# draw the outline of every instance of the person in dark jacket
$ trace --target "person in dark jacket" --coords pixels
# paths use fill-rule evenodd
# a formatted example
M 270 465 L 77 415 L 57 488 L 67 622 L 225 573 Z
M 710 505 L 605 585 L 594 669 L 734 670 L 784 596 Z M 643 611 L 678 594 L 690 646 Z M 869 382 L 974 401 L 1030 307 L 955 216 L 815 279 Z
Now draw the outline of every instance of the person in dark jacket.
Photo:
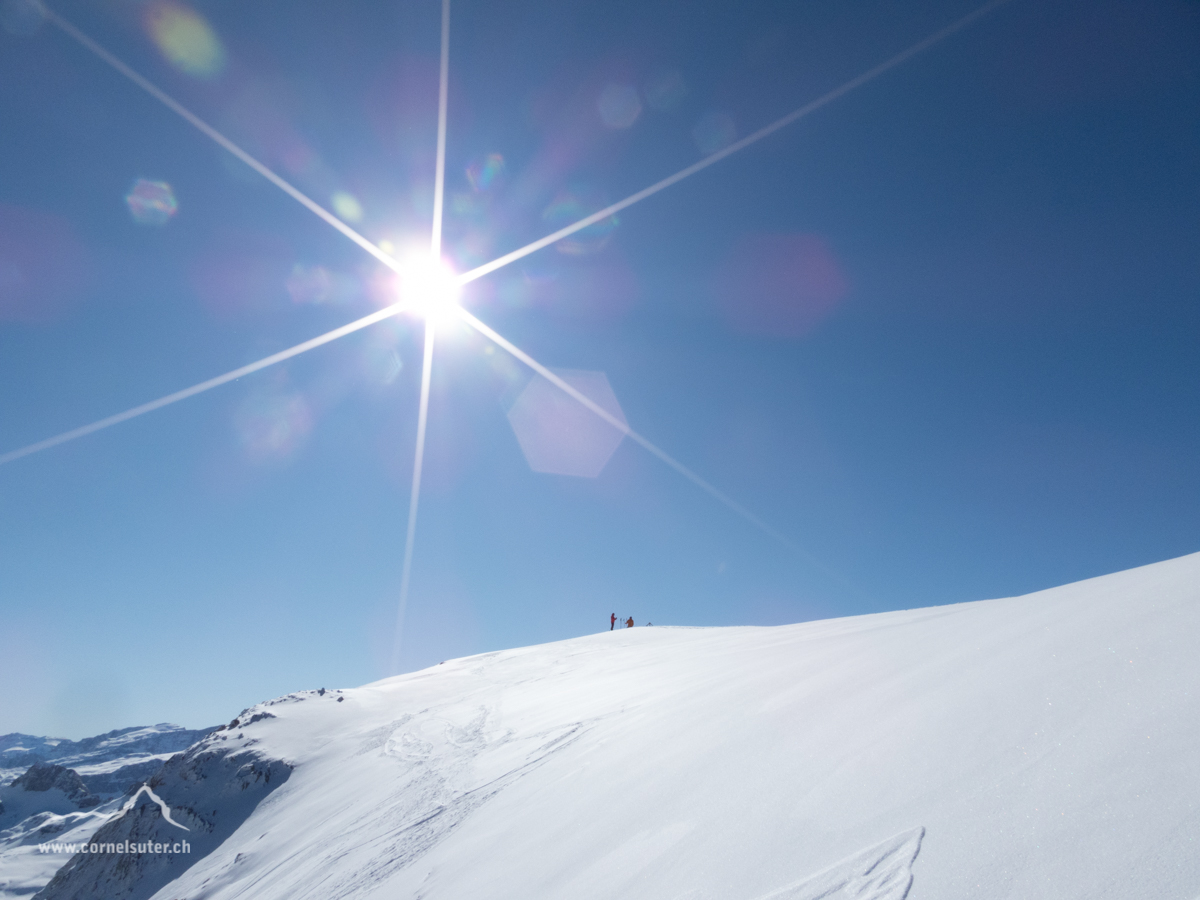
M 616 617 L 615 613 L 612 613 L 610 619 L 610 631 L 615 630 L 615 625 Z

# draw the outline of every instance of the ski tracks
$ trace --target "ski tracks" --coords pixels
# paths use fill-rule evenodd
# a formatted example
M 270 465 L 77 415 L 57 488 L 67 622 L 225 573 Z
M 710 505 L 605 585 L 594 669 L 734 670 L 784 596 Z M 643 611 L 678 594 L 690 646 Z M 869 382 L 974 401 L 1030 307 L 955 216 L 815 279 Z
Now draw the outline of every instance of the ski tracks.
M 378 804 L 379 814 L 362 823 L 366 843 L 372 847 L 367 864 L 337 883 L 324 883 L 323 894 L 331 900 L 352 896 L 367 885 L 378 885 L 428 852 L 486 802 L 584 735 L 592 723 L 576 722 L 520 737 L 493 724 L 496 713 L 485 705 L 470 711 L 451 710 L 425 711 L 399 720 L 368 735 L 359 754 L 380 753 L 398 763 L 402 772 Z
M 912 865 L 917 856 L 924 833 L 924 827 L 918 827 L 862 851 L 815 875 L 762 896 L 757 900 L 906 900 L 913 879 Z

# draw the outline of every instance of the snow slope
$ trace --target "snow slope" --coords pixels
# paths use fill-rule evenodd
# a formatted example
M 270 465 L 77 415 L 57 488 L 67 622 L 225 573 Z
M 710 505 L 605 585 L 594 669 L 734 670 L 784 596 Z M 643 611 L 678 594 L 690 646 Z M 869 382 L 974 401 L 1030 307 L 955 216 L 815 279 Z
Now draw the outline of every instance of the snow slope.
M 467 658 L 345 692 L 305 692 L 254 707 L 165 767 L 150 783 L 198 843 L 190 856 L 78 855 L 38 897 L 122 900 L 266 900 L 546 898 L 648 900 L 963 900 L 967 898 L 1153 898 L 1191 900 L 1200 896 L 1200 558 L 1199 554 L 1021 597 L 772 628 L 640 628 Z M 181 833 L 148 800 L 101 828 L 96 837 L 177 840 Z
M 54 842 L 76 843 L 89 840 L 96 830 L 119 812 L 122 801 L 118 799 L 105 804 L 84 810 L 76 809 L 64 812 L 57 803 L 44 804 L 47 808 L 20 820 L 13 826 L 0 830 L 0 900 L 24 900 L 46 886 L 59 868 L 68 862 L 70 855 L 41 853 L 38 845 Z

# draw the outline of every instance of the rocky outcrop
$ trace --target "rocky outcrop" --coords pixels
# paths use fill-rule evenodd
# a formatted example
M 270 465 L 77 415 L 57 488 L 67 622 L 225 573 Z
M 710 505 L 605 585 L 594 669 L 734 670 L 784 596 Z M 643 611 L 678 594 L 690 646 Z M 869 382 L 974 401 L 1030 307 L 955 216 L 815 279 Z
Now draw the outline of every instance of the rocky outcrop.
M 45 813 L 60 816 L 94 808 L 103 800 L 90 791 L 76 771 L 56 764 L 36 764 L 8 785 L 0 787 L 0 829 L 10 828 L 29 817 Z
M 23 775 L 14 780 L 10 787 L 28 792 L 45 792 L 53 790 L 61 791 L 78 809 L 85 809 L 96 806 L 101 802 L 99 797 L 94 794 L 74 770 L 55 764 L 34 764 Z

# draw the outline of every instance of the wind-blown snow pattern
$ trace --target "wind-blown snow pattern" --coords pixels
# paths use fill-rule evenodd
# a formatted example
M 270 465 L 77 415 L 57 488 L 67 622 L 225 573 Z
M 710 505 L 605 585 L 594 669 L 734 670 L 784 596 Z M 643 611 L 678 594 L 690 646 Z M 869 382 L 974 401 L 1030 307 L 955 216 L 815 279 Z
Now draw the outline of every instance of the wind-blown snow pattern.
M 856 900 L 861 897 L 870 900 L 905 900 L 912 883 L 912 865 L 919 851 L 924 830 L 920 828 L 902 834 L 858 854 L 817 875 L 769 894 L 760 900 Z
M 1200 894 L 1200 653 L 1200 554 L 1020 597 L 771 628 L 635 628 L 458 660 L 353 690 L 298 693 L 252 708 L 164 768 L 150 785 L 197 838 L 199 850 L 171 861 L 95 856 L 75 859 L 38 897 L 120 900 L 277 900 L 527 898 L 653 900 L 964 900 L 968 898 L 1156 898 L 1190 900 Z M 144 836 L 179 834 L 149 801 L 105 828 Z

